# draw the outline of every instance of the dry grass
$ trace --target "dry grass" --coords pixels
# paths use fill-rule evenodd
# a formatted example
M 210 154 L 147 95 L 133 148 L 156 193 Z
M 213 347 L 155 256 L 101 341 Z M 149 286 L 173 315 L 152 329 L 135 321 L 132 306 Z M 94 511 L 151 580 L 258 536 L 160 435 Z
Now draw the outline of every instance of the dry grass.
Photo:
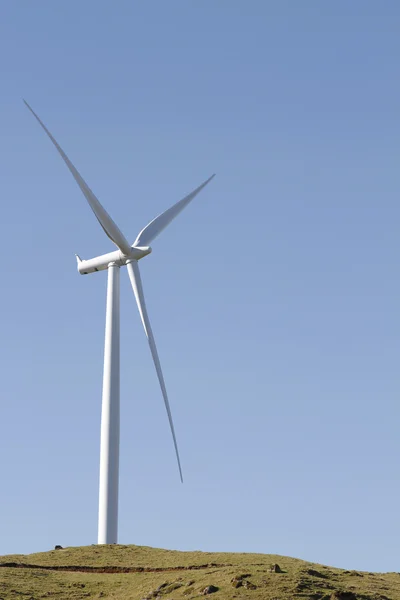
M 216 600 L 297 600 L 400 600 L 400 573 L 380 574 L 340 570 L 277 555 L 192 552 L 178 552 L 145 547 L 116 545 L 70 548 L 38 554 L 5 556 L 0 558 L 0 600 L 16 599 L 35 600 L 42 598 L 51 598 L 76 600 L 84 598 L 104 598 L 141 600 L 145 598 L 165 600 L 189 600 L 201 597 L 205 588 L 212 585 L 219 589 L 211 597 Z M 278 564 L 283 572 L 271 572 L 271 564 Z

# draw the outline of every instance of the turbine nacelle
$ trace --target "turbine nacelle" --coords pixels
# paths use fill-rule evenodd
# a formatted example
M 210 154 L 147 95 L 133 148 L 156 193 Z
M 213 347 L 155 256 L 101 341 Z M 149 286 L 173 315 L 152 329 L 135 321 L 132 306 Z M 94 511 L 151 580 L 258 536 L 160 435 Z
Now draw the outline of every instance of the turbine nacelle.
M 81 274 L 88 274 L 108 269 L 109 263 L 114 263 L 120 266 L 125 266 L 129 260 L 139 260 L 153 251 L 150 246 L 137 247 L 133 246 L 129 254 L 124 254 L 122 251 L 118 250 L 87 260 L 81 260 L 80 257 L 76 254 L 78 271 Z

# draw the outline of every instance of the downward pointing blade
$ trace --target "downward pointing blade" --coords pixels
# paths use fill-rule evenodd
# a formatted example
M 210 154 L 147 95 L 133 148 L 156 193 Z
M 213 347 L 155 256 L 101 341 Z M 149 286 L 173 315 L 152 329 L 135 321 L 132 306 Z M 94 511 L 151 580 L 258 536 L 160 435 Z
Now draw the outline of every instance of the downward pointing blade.
M 151 221 L 139 234 L 133 245 L 136 246 L 148 246 L 170 223 L 194 198 L 213 178 L 216 175 L 212 175 L 211 177 L 201 184 L 201 185 L 188 195 Z
M 23 101 L 47 134 L 66 164 L 87 200 L 92 210 L 106 234 L 113 242 L 124 254 L 129 255 L 131 251 L 131 246 L 118 227 L 96 197 L 69 159 L 42 121 L 25 100 Z
M 181 466 L 177 443 L 174 428 L 172 417 L 165 384 L 162 372 L 157 350 L 149 319 L 145 303 L 141 279 L 137 261 L 127 262 L 127 267 L 129 276 L 137 303 L 140 315 L 149 344 L 163 396 L 173 439 L 181 480 L 183 484 L 183 479 Z

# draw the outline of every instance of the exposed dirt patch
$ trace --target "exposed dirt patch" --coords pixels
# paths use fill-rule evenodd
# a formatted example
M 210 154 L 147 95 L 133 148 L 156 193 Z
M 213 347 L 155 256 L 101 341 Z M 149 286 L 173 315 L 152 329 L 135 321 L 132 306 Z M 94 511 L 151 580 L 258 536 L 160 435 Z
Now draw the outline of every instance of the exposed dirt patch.
M 230 567 L 233 565 L 211 563 L 200 565 L 196 565 L 169 567 L 137 567 L 115 566 L 97 566 L 51 565 L 39 565 L 23 563 L 6 562 L 4 563 L 0 563 L 0 568 L 9 568 L 32 569 L 55 571 L 77 572 L 92 573 L 148 573 L 167 572 L 208 569 L 209 567 L 220 568 Z

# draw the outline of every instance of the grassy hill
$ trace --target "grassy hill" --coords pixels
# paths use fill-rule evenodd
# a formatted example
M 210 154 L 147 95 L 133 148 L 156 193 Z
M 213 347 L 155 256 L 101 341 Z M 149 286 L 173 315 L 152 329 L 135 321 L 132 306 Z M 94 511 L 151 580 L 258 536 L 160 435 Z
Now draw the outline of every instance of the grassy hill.
M 0 600 L 16 599 L 35 600 L 42 598 L 51 598 L 76 600 L 86 598 L 98 599 L 102 598 L 142 600 L 187 600 L 207 596 L 215 600 L 302 600 L 400 600 L 400 573 L 373 573 L 341 570 L 281 556 L 253 554 L 191 552 L 180 552 L 134 546 L 94 546 L 69 548 L 28 555 L 16 555 L 0 557 Z

